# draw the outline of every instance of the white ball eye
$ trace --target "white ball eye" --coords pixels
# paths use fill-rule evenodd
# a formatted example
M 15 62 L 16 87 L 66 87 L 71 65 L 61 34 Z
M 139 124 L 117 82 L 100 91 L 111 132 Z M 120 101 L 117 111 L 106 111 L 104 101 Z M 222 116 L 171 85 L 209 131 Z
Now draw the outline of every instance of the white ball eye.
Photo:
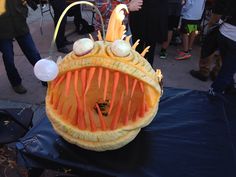
M 94 45 L 94 41 L 90 40 L 92 39 L 86 38 L 82 38 L 84 39 L 80 39 L 75 42 L 73 46 L 73 50 L 77 56 L 78 54 L 79 56 L 84 55 L 88 53 L 93 49 Z
M 42 59 L 40 60 L 35 64 L 34 69 L 34 73 L 37 78 L 42 81 L 46 81 L 45 82 L 54 80 L 57 76 L 59 71 L 57 64 L 53 61 L 48 59 Z
M 121 57 L 125 57 L 129 55 L 130 54 L 131 46 L 129 43 L 123 40 L 117 40 L 113 42 L 111 46 L 111 49 L 114 55 L 115 54 L 117 56 Z

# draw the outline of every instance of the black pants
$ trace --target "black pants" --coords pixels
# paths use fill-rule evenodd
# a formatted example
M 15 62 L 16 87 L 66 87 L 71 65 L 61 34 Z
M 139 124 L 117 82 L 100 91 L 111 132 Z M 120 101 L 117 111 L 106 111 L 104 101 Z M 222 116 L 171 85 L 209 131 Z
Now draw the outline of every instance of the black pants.
M 55 26 L 56 26 L 59 19 L 62 13 L 66 7 L 66 1 L 64 0 L 50 0 L 50 3 L 54 11 L 54 22 Z M 66 41 L 65 34 L 66 20 L 66 16 L 65 16 L 62 21 L 58 32 L 56 40 L 56 44 L 57 48 L 60 48 L 65 47 L 65 39 Z

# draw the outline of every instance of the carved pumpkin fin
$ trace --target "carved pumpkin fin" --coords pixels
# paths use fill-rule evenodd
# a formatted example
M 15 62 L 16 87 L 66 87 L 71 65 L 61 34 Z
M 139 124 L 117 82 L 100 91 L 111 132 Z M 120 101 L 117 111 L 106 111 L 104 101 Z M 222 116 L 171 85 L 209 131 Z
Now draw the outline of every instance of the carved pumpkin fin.
M 94 42 L 94 38 L 93 37 L 90 33 L 89 35 L 90 39 Z
M 149 46 L 145 48 L 141 54 L 142 57 L 144 57 L 149 50 L 150 46 Z
M 126 36 L 125 41 L 129 43 L 132 35 L 128 35 L 130 36 Z
M 112 42 L 116 40 L 121 39 L 125 31 L 125 27 L 122 23 L 125 17 L 124 13 L 124 9 L 128 14 L 128 9 L 126 5 L 122 4 L 120 4 L 116 6 L 116 7 L 113 11 L 110 18 L 107 31 L 106 37 L 106 41 Z
M 134 44 L 132 47 L 135 51 L 136 48 L 139 44 L 139 40 L 140 42 L 139 38 Z
M 98 41 L 102 41 L 103 39 L 100 31 L 98 31 L 97 38 L 98 36 Z

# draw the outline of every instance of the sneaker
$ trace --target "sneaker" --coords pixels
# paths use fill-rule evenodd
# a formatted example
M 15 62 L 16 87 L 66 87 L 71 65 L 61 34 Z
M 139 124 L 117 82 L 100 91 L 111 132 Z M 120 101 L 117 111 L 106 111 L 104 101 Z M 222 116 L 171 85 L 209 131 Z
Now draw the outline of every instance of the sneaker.
M 73 41 L 65 40 L 64 43 L 64 45 L 72 45 L 74 42 Z
M 202 81 L 207 81 L 208 79 L 208 77 L 203 75 L 200 71 L 195 70 L 191 70 L 190 72 L 191 76 Z
M 160 59 L 166 59 L 167 58 L 167 54 L 166 50 L 161 50 L 160 53 Z
M 12 87 L 15 92 L 19 94 L 24 94 L 28 91 L 24 88 L 24 86 L 20 84 L 21 85 L 19 85 Z
M 191 54 L 188 52 L 179 52 L 178 56 L 174 59 L 179 60 L 185 60 L 191 58 Z

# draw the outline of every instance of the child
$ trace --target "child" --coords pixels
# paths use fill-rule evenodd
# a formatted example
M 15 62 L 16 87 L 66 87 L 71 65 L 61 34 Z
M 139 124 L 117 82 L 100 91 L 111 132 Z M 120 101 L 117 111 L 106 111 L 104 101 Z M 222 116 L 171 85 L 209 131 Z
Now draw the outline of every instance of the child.
M 205 1 L 207 0 L 187 0 L 184 5 L 182 9 L 181 15 L 182 15 L 181 25 L 181 29 L 180 29 L 183 35 L 182 37 L 183 47 L 183 51 L 179 52 L 178 57 L 177 55 L 176 60 L 178 60 L 189 59 L 191 56 L 190 51 L 191 53 L 192 48 L 200 23 L 201 18 L 205 7 Z

